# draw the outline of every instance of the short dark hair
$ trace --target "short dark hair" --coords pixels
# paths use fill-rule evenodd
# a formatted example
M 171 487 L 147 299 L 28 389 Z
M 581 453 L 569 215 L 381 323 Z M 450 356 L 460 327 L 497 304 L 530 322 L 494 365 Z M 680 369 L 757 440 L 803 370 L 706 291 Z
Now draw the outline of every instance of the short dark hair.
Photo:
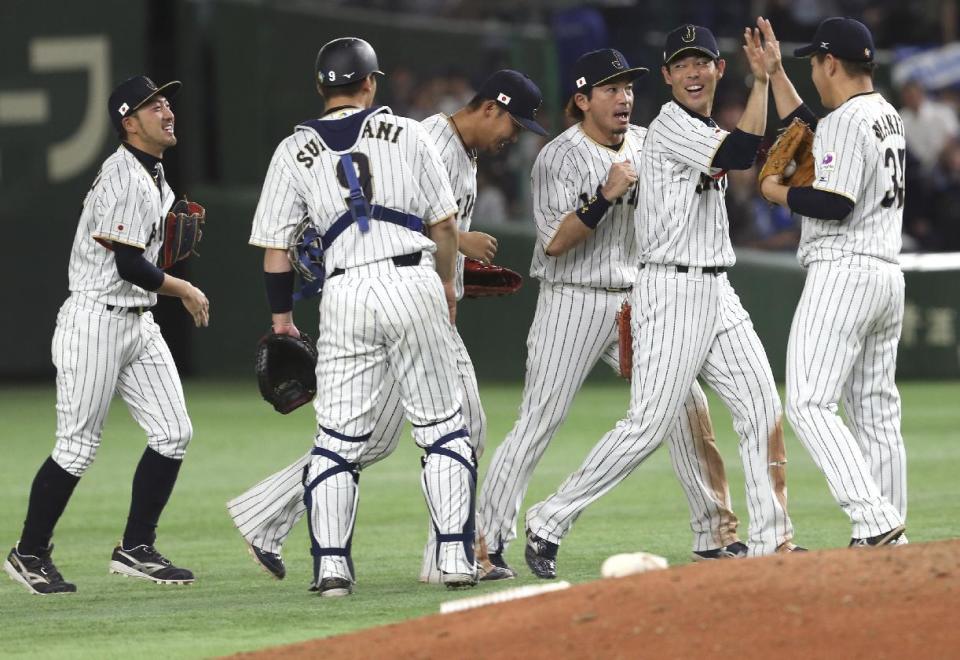
M 582 122 L 585 117 L 584 112 L 577 105 L 575 101 L 576 94 L 581 93 L 587 97 L 588 101 L 592 95 L 593 87 L 591 87 L 585 92 L 576 92 L 569 98 L 564 110 L 564 113 L 567 117 L 575 122 Z
M 839 61 L 845 73 L 850 77 L 869 76 L 872 80 L 876 67 L 875 62 L 862 62 L 843 59 L 834 55 L 834 58 Z M 822 64 L 826 54 L 824 53 L 816 53 L 812 56 L 817 59 L 818 63 Z
M 320 84 L 319 91 L 322 96 L 327 99 L 334 95 L 341 95 L 352 96 L 358 93 L 369 76 L 366 76 L 355 82 L 344 85 L 333 86 Z

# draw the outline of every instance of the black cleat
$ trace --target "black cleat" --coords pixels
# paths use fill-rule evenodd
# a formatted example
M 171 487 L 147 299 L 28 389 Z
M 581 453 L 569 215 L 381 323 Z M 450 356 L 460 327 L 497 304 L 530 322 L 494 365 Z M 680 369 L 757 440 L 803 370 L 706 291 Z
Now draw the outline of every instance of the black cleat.
M 321 580 L 318 586 L 310 590 L 317 591 L 320 597 L 341 597 L 350 595 L 352 592 L 352 582 L 346 579 L 337 577 L 328 577 Z
M 530 530 L 526 530 L 527 540 L 525 550 L 525 556 L 526 562 L 533 573 L 538 577 L 544 579 L 553 579 L 557 578 L 556 565 L 556 559 L 559 545 L 548 541 L 533 534 Z
M 488 556 L 489 563 L 493 565 L 491 569 L 480 577 L 480 581 L 496 581 L 516 578 L 517 574 L 505 561 L 501 553 L 493 553 Z
M 693 551 L 692 553 L 694 562 L 715 560 L 743 558 L 747 556 L 748 552 L 748 546 L 740 541 L 736 541 L 725 546 L 710 550 L 704 551 Z
M 876 547 L 888 545 L 895 545 L 899 544 L 899 540 L 903 535 L 906 527 L 901 525 L 887 532 L 872 537 L 864 538 L 852 538 L 848 547 Z
M 266 551 L 249 543 L 248 551 L 260 567 L 272 576 L 278 580 L 283 580 L 286 574 L 285 566 L 282 558 L 280 554 Z
M 4 569 L 12 580 L 22 585 L 33 594 L 42 595 L 50 595 L 76 592 L 76 585 L 66 582 L 51 560 L 52 544 L 37 556 L 21 554 L 16 546 L 12 548 L 4 564 Z
M 124 549 L 121 544 L 114 549 L 109 567 L 109 572 L 130 577 L 150 580 L 158 584 L 192 584 L 195 579 L 193 573 L 186 569 L 177 567 L 159 553 L 152 545 L 140 545 L 130 549 Z

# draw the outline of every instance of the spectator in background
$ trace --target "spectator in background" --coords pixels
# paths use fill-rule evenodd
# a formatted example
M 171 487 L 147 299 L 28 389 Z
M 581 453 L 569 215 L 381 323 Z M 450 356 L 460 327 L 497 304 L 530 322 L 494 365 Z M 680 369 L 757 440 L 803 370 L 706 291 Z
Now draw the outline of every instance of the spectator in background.
M 477 197 L 473 213 L 473 222 L 477 227 L 494 228 L 510 224 L 512 219 L 508 200 L 502 189 L 495 184 L 484 169 L 478 167 L 477 180 Z
M 914 79 L 904 84 L 900 91 L 903 105 L 900 111 L 904 126 L 907 148 L 920 164 L 924 175 L 931 173 L 946 145 L 957 137 L 960 125 L 955 111 L 949 106 L 929 98 L 921 84 Z
M 772 205 L 762 198 L 759 193 L 757 167 L 754 166 L 747 170 L 735 170 L 727 172 L 728 186 L 725 198 L 730 226 L 731 243 L 738 246 L 770 250 L 784 250 L 795 251 L 798 247 L 800 235 L 800 225 L 796 217 L 783 207 Z
M 932 184 L 932 202 L 930 206 L 930 220 L 929 233 L 921 242 L 921 247 L 928 250 L 945 251 L 960 251 L 960 142 L 953 140 L 947 144 L 941 155 L 940 161 L 933 175 Z

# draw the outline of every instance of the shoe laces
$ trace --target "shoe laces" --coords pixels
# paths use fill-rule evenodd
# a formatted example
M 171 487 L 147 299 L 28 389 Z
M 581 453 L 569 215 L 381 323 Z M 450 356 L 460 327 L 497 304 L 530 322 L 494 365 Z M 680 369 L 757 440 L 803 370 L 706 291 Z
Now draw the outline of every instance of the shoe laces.
M 153 545 L 144 545 L 143 547 L 144 551 L 149 557 L 150 560 L 168 566 L 173 564 L 160 553 L 156 549 Z
M 40 563 L 40 573 L 54 582 L 63 580 L 62 576 L 52 561 L 51 553 L 52 547 L 46 550 L 37 556 Z

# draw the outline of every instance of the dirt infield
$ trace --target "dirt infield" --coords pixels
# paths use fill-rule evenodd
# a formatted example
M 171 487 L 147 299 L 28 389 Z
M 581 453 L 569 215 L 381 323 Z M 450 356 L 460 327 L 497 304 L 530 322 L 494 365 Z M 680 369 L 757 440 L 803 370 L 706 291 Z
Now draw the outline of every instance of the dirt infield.
M 777 658 L 960 658 L 960 540 L 879 549 L 821 551 L 808 554 L 688 565 L 619 579 L 600 580 L 542 596 L 446 615 L 437 615 L 335 637 L 271 649 L 241 657 L 302 658 L 525 658 L 675 658 L 712 657 L 742 660 Z

